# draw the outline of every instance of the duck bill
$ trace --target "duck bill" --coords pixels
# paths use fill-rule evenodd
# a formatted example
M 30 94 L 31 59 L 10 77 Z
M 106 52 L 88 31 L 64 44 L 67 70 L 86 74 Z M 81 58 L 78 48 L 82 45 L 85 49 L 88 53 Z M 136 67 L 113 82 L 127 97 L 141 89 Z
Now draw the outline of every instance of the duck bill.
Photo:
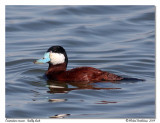
M 47 58 L 45 59 L 39 59 L 33 62 L 36 64 L 42 64 L 46 63 L 50 61 L 51 60 Z
M 50 53 L 45 53 L 44 56 L 44 58 L 36 60 L 36 61 L 33 62 L 36 64 L 42 64 L 46 63 L 50 61 L 49 54 Z

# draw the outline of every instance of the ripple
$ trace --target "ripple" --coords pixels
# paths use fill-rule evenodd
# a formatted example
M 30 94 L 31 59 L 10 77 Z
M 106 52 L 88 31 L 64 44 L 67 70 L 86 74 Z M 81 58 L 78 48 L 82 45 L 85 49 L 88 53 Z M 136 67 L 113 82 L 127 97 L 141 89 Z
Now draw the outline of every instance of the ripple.
M 21 60 L 16 60 L 8 62 L 6 62 L 6 66 L 8 66 L 19 65 L 20 63 L 24 63 L 23 64 L 27 62 L 33 62 L 33 59 L 19 59 Z
M 133 21 L 135 23 L 143 22 L 147 20 L 147 21 L 150 20 L 155 20 L 155 12 L 147 12 L 142 14 L 140 15 L 142 16 L 137 16 L 134 18 L 130 19 L 130 21 Z
M 153 118 L 155 117 L 155 6 L 6 6 L 6 77 L 6 117 L 9 118 L 90 118 Z M 48 68 L 48 64 L 38 65 L 33 64 L 34 60 L 42 57 L 45 51 L 53 45 L 61 45 L 66 49 L 69 60 L 68 69 L 81 66 L 89 66 L 94 67 L 126 77 L 145 79 L 145 81 L 136 82 L 132 81 L 106 82 L 90 83 L 61 83 L 47 80 L 44 75 Z

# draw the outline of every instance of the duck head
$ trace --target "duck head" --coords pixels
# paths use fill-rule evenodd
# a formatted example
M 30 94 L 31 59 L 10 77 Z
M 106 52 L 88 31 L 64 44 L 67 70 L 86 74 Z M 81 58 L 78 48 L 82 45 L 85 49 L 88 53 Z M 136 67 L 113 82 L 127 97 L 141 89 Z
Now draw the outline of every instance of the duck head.
M 60 46 L 53 46 L 51 47 L 46 51 L 48 52 L 45 52 L 44 57 L 35 61 L 34 63 L 36 64 L 40 64 L 49 63 L 49 65 L 55 66 L 54 65 L 64 64 L 65 63 L 67 67 L 68 62 L 68 58 L 66 52 L 64 48 Z

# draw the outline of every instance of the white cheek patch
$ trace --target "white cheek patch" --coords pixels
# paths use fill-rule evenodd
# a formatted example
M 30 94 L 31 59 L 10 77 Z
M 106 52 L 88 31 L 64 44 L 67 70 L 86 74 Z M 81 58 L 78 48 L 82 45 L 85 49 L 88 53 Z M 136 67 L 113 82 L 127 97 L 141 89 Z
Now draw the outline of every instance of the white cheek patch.
M 65 62 L 65 56 L 63 54 L 59 53 L 54 53 L 50 52 L 49 57 L 50 57 L 50 61 L 53 65 L 60 64 Z

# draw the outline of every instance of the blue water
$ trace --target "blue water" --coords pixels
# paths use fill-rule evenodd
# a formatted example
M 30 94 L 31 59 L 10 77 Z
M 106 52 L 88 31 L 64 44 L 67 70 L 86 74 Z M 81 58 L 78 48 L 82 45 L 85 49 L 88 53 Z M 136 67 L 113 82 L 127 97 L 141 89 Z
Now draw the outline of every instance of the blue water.
M 155 118 L 155 6 L 8 6 L 6 8 L 6 89 L 6 118 L 48 118 L 63 114 L 65 118 Z M 40 65 L 35 65 L 33 61 L 42 57 L 46 50 L 53 45 L 61 45 L 66 49 L 69 60 L 68 69 L 83 66 L 90 66 L 126 77 L 131 77 L 145 79 L 145 81 L 140 81 L 102 82 L 90 84 L 74 84 L 60 83 L 46 80 L 43 76 L 48 67 L 48 64 Z

